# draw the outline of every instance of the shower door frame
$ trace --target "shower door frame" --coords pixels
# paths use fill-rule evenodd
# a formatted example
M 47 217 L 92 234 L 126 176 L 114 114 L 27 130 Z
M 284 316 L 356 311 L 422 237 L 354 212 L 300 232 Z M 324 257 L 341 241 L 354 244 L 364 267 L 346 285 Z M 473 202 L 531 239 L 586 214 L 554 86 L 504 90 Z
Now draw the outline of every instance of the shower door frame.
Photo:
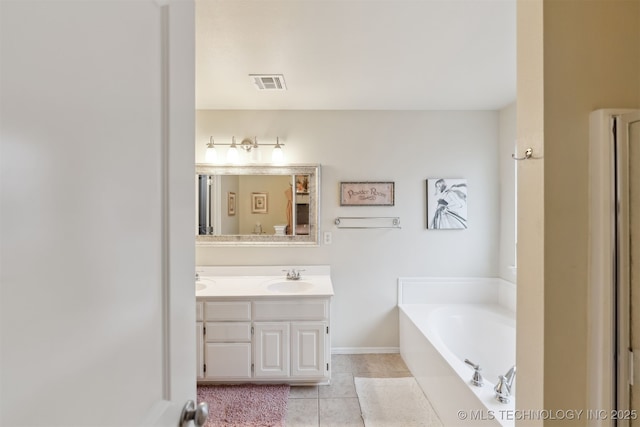
M 608 413 L 612 410 L 625 410 L 630 408 L 630 397 L 629 388 L 633 381 L 632 355 L 630 351 L 630 312 L 628 262 L 629 255 L 628 238 L 629 233 L 628 200 L 621 196 L 628 193 L 628 143 L 628 138 L 624 142 L 626 117 L 639 117 L 640 110 L 622 109 L 595 110 L 590 116 L 589 187 L 590 218 L 589 225 L 589 287 L 588 392 L 587 401 L 589 409 L 604 410 Z M 590 426 L 628 426 L 628 421 L 616 422 L 610 419 L 590 419 Z M 627 159 L 626 165 L 621 159 Z

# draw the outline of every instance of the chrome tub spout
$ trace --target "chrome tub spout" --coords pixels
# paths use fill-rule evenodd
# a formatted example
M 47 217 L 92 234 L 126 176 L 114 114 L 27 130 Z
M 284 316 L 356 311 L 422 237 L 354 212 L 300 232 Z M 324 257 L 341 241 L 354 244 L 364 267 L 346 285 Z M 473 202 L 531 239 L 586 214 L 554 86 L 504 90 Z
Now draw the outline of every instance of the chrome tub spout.
M 505 375 L 500 375 L 497 383 L 494 389 L 496 393 L 496 399 L 501 403 L 509 403 L 510 399 L 509 399 L 512 394 L 512 390 L 513 382 L 515 378 L 516 370 L 515 364 Z

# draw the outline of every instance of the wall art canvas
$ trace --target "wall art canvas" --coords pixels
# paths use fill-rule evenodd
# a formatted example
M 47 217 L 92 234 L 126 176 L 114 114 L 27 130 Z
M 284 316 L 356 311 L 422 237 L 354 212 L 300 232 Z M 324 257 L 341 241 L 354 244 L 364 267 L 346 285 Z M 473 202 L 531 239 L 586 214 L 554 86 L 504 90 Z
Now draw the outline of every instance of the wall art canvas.
M 426 180 L 427 196 L 427 229 L 467 229 L 467 179 L 459 179 L 436 178 Z

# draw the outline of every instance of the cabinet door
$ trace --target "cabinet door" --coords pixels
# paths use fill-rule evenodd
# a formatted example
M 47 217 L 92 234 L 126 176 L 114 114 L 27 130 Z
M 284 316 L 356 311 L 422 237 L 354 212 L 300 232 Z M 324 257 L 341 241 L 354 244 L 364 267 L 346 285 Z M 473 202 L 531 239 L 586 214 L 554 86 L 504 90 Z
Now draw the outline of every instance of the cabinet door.
M 290 373 L 290 344 L 289 323 L 283 322 L 258 322 L 254 324 L 254 374 L 256 378 L 274 377 L 283 378 L 289 377 Z
M 292 361 L 292 376 L 297 377 L 324 377 L 328 372 L 326 353 L 327 340 L 328 334 L 326 322 L 292 322 L 291 326 L 292 340 L 292 349 L 291 353 Z
M 205 376 L 205 380 L 232 380 L 247 379 L 251 378 L 251 343 L 206 343 L 205 350 L 205 361 L 206 365 Z
M 196 375 L 198 381 L 204 379 L 204 333 L 203 322 L 196 322 Z

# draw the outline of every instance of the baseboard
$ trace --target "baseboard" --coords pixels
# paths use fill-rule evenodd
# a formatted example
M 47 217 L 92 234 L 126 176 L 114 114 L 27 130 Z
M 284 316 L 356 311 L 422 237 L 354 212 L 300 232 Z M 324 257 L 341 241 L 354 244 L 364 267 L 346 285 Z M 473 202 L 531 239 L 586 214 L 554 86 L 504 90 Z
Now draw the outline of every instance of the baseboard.
M 391 353 L 400 353 L 399 347 L 333 347 L 331 350 L 331 354 L 368 354 Z

